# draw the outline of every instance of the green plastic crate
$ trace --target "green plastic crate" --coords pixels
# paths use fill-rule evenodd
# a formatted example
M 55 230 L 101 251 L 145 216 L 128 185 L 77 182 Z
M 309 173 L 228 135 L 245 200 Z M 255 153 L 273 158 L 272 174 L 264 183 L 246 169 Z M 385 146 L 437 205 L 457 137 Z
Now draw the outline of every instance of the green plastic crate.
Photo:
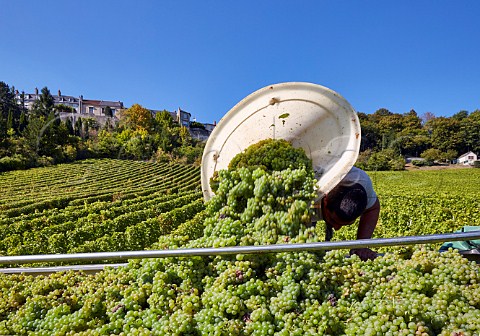
M 445 242 L 440 248 L 440 252 L 445 251 L 451 248 L 457 249 L 462 255 L 470 260 L 477 261 L 475 262 L 480 262 L 480 240 L 469 240 L 465 241 L 461 241 Z M 480 231 L 480 226 L 465 226 L 458 230 L 454 232 L 463 232 Z

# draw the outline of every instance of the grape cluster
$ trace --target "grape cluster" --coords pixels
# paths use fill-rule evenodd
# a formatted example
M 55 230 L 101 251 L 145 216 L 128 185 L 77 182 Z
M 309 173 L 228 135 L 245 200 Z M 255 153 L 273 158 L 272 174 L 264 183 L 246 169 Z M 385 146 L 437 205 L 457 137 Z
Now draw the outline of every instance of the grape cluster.
M 346 258 L 343 251 L 319 252 L 284 252 L 268 254 L 240 254 L 228 256 L 206 256 L 138 260 L 118 269 L 107 269 L 94 275 L 70 272 L 34 277 L 22 275 L 0 275 L 0 334 L 39 335 L 295 335 L 478 335 L 480 331 L 480 283 L 479 268 L 453 251 L 441 253 L 420 248 L 407 260 L 389 253 L 372 261 L 363 262 L 356 256 Z M 305 165 L 293 165 L 281 170 L 269 171 L 262 167 L 240 167 L 218 172 L 218 190 L 204 210 L 156 243 L 157 248 L 188 248 L 297 243 L 319 241 L 315 228 L 309 226 L 312 201 L 315 196 L 313 172 Z
M 288 141 L 281 139 L 265 139 L 248 147 L 245 151 L 236 155 L 229 164 L 229 170 L 232 170 L 241 167 L 255 168 L 260 167 L 270 172 L 273 171 L 281 171 L 290 168 L 303 166 L 310 170 L 312 167 L 312 163 L 305 153 L 303 149 L 299 148 L 294 148 Z

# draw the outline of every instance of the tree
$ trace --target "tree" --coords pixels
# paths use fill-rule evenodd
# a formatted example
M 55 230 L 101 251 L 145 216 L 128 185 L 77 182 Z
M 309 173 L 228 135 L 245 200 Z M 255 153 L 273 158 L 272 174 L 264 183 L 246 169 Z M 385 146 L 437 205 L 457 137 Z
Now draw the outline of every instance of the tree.
M 374 112 L 373 116 L 376 117 L 381 117 L 388 116 L 393 114 L 392 112 L 385 108 L 381 108 Z
M 112 119 L 106 119 L 104 124 L 102 128 L 102 130 L 108 131 L 109 132 L 113 132 L 117 125 L 113 122 L 112 123 Z
M 172 117 L 168 111 L 164 110 L 156 114 L 155 119 L 156 124 L 161 126 L 163 128 L 168 127 L 166 128 L 170 128 L 173 127 L 174 123 L 174 121 Z
M 436 148 L 430 148 L 421 153 L 421 155 L 420 156 L 427 161 L 431 163 L 442 160 L 443 156 L 443 155 L 442 151 Z
M 179 136 L 180 134 L 181 142 L 182 146 L 188 146 L 192 144 L 192 138 L 190 133 L 187 127 L 183 126 L 180 129 Z
M 430 143 L 430 138 L 427 132 L 423 130 L 419 130 L 418 129 L 416 133 L 404 131 L 406 132 L 401 132 L 390 144 L 390 148 L 393 148 L 400 152 L 402 155 L 417 156 L 422 152 L 429 147 Z
M 421 118 L 417 115 L 416 111 L 412 109 L 409 112 L 402 115 L 400 130 L 396 132 L 395 139 L 390 143 L 390 147 L 398 150 L 403 155 L 417 156 L 426 149 L 428 148 L 430 141 L 428 132 L 422 128 L 422 123 Z
M 403 129 L 414 130 L 420 130 L 422 127 L 422 120 L 418 115 L 415 110 L 412 109 L 407 113 L 404 114 L 402 120 L 402 125 Z
M 456 151 L 452 150 L 442 151 L 436 148 L 430 148 L 421 153 L 421 157 L 425 159 L 427 161 L 431 163 L 436 162 L 434 161 L 441 162 L 448 162 L 453 160 L 453 159 L 457 157 L 458 153 Z
M 394 134 L 399 132 L 404 128 L 403 119 L 402 115 L 398 114 L 389 114 L 391 115 L 386 115 L 379 118 L 379 123 L 378 121 L 380 132 L 383 134 L 389 134 L 394 133 Z
M 20 109 L 21 113 L 26 113 L 27 111 L 27 109 L 25 103 L 25 94 L 23 90 L 20 95 L 20 102 L 19 100 Z
M 2 81 L 0 84 L 0 141 L 6 138 L 8 130 L 12 128 L 18 129 L 17 125 L 18 125 L 21 112 L 19 105 L 16 102 L 14 89 L 9 87 L 7 84 Z
M 403 129 L 402 120 L 402 116 L 399 114 L 394 114 L 390 112 L 390 114 L 386 114 L 378 118 L 378 127 L 381 137 L 381 150 L 386 149 L 392 146 L 392 142 L 394 142 L 397 135 Z
M 8 114 L 15 102 L 15 96 L 8 84 L 2 81 L 0 81 L 0 109 L 1 115 L 5 118 Z
M 83 128 L 82 118 L 78 117 L 74 124 L 74 135 L 78 136 L 82 136 Z
M 97 151 L 101 157 L 118 158 L 121 145 L 119 141 L 115 135 L 105 130 L 101 130 L 98 135 L 97 147 Z
M 20 133 L 24 130 L 27 124 L 27 115 L 25 111 L 22 111 L 19 120 L 19 125 L 18 129 Z
M 45 88 L 42 88 L 41 93 L 38 99 L 33 103 L 31 114 L 35 117 L 43 117 L 47 118 L 52 112 L 55 112 L 54 99 L 49 90 L 47 87 L 43 87 Z
M 129 128 L 133 130 L 145 130 L 152 133 L 154 124 L 153 123 L 153 119 L 151 111 L 145 108 L 138 104 L 134 104 L 133 106 L 128 109 L 121 111 L 120 116 L 120 123 L 125 127 Z
M 177 140 L 178 136 L 178 124 L 176 124 L 168 111 L 164 110 L 163 111 L 156 113 L 154 121 L 155 135 L 154 137 L 156 146 L 161 149 L 165 153 L 170 152 L 174 147 L 178 146 Z
M 84 118 L 82 122 L 83 129 L 81 129 L 81 137 L 84 139 L 89 139 L 97 137 L 98 130 L 100 129 L 100 125 L 99 124 L 95 118 Z
M 368 115 L 364 113 L 358 113 L 358 117 L 360 122 L 362 138 L 361 139 L 361 150 L 363 151 L 369 149 L 375 149 L 379 147 L 381 142 L 381 137 L 377 122 L 374 121 L 372 115 Z
M 429 120 L 425 125 L 425 127 L 430 134 L 431 142 L 432 147 L 438 149 L 442 151 L 446 151 L 450 149 L 455 150 L 458 152 L 463 152 L 463 141 L 464 135 L 461 131 L 461 122 L 456 119 L 443 117 L 439 117 L 434 119 Z
M 51 110 L 47 118 L 41 117 L 34 118 L 42 121 L 43 126 L 39 134 L 38 142 L 37 153 L 42 156 L 48 156 L 53 158 L 56 163 L 62 158 L 61 146 L 65 143 L 67 136 L 66 129 L 61 129 L 61 121 L 54 110 Z
M 26 143 L 29 149 L 34 153 L 38 154 L 40 147 L 40 139 L 42 135 L 45 124 L 42 118 L 31 118 L 23 132 L 23 136 L 25 137 Z
M 11 109 L 8 114 L 6 126 L 7 132 L 11 130 L 13 130 L 13 112 Z
M 442 160 L 446 162 L 452 161 L 456 158 L 458 157 L 458 152 L 454 150 L 447 150 L 447 151 L 443 153 Z
M 468 117 L 468 111 L 463 110 L 461 111 L 460 111 L 453 115 L 452 116 L 451 118 L 459 120 L 462 120 Z
M 463 149 L 461 153 L 466 153 L 464 152 L 472 151 L 480 155 L 480 110 L 476 110 L 470 114 L 467 118 L 461 120 L 461 127 L 463 131 L 465 148 Z
M 75 135 L 75 133 L 73 125 L 72 120 L 71 118 L 67 118 L 65 121 L 65 126 L 69 135 Z

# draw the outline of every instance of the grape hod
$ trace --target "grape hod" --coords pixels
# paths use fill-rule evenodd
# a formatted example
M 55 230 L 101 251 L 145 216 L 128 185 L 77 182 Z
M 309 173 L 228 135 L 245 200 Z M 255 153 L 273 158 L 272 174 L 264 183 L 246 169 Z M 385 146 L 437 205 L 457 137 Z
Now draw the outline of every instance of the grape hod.
M 349 171 L 358 157 L 361 137 L 360 125 L 356 112 L 346 100 L 337 93 L 325 87 L 316 84 L 297 82 L 289 82 L 267 86 L 246 97 L 231 109 L 220 121 L 209 137 L 203 153 L 201 173 L 203 196 L 208 201 L 214 194 L 209 183 L 211 177 L 221 169 L 226 169 L 234 156 L 253 144 L 266 139 L 283 139 L 288 141 L 295 147 L 304 149 L 306 154 L 312 161 L 316 179 L 318 199 L 332 189 Z

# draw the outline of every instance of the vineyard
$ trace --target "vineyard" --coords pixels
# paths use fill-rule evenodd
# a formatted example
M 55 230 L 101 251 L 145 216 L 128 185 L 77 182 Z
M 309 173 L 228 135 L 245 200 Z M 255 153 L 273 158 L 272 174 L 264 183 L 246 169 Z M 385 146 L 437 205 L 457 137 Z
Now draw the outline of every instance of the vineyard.
M 33 335 L 376 335 L 478 335 L 480 331 L 480 276 L 478 267 L 453 251 L 438 253 L 438 246 L 379 249 L 386 254 L 373 261 L 362 262 L 357 256 L 345 257 L 347 251 L 278 253 L 274 254 L 132 260 L 126 267 L 105 270 L 93 275 L 70 271 L 44 276 L 0 275 L 0 334 Z M 307 223 L 314 182 L 307 169 L 287 169 L 276 172 L 241 168 L 220 174 L 216 196 L 206 207 L 201 197 L 199 168 L 187 165 L 113 160 L 87 160 L 71 164 L 0 174 L 0 254 L 11 255 L 176 248 L 192 248 L 323 241 L 323 226 L 311 227 Z M 369 172 L 383 208 L 373 237 L 392 237 L 452 232 L 465 225 L 480 225 L 480 191 L 473 181 L 480 181 L 480 169 L 401 172 Z M 355 224 L 335 233 L 334 240 L 355 239 Z
M 163 234 L 167 233 L 203 209 L 203 202 L 201 197 L 199 168 L 185 165 L 113 160 L 88 160 L 49 168 L 41 168 L 28 171 L 17 171 L 3 174 L 0 183 L 2 194 L 0 198 L 0 255 L 14 255 L 132 250 L 147 248 Z

